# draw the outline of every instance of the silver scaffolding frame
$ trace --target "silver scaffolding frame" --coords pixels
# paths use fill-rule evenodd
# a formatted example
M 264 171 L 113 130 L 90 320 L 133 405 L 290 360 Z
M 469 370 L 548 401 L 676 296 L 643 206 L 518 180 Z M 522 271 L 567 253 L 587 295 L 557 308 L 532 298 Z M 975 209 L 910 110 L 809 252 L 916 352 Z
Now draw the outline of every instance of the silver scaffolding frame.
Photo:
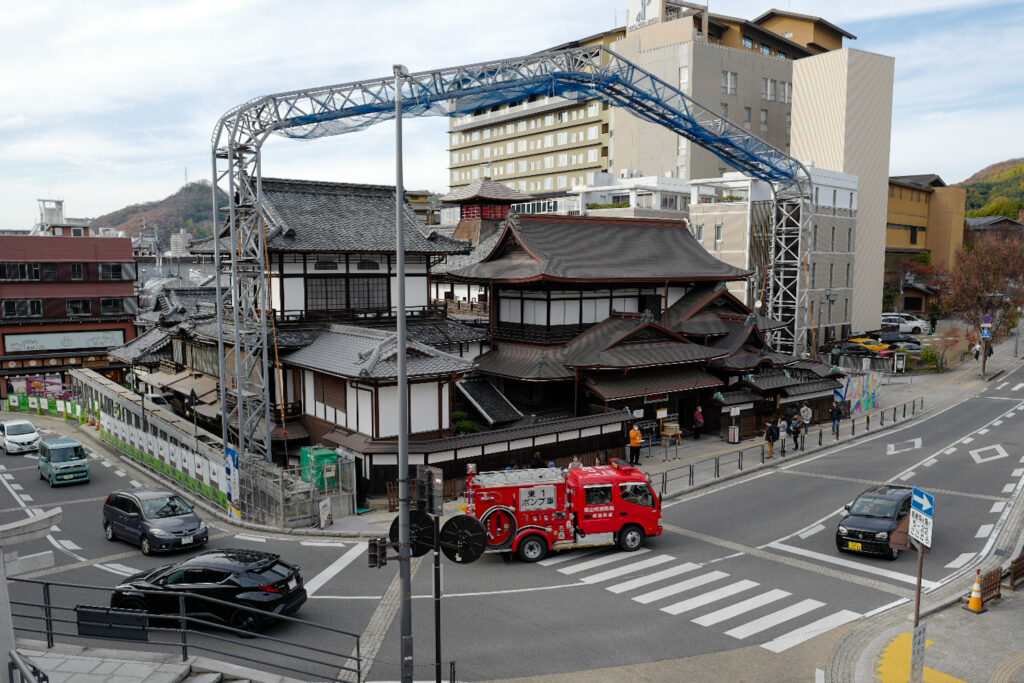
M 627 109 L 637 117 L 662 125 L 716 154 L 733 168 L 774 184 L 776 195 L 769 263 L 755 265 L 766 277 L 767 314 L 780 319 L 791 329 L 773 333 L 781 350 L 797 351 L 806 326 L 798 324 L 806 294 L 799 281 L 802 235 L 809 231 L 810 176 L 795 159 L 603 46 L 593 46 L 403 75 L 287 92 L 255 98 L 226 112 L 217 123 L 212 138 L 213 205 L 220 367 L 224 443 L 237 445 L 240 460 L 270 458 L 271 436 L 268 335 L 269 297 L 267 272 L 267 224 L 262 203 L 261 178 L 261 147 L 270 134 L 309 139 L 353 132 L 394 117 L 396 88 L 400 88 L 404 117 L 460 114 L 499 104 L 518 102 L 533 94 L 580 100 L 594 99 Z M 228 204 L 222 216 L 217 206 L 217 188 L 227 194 Z M 225 337 L 231 340 L 232 359 L 227 359 Z M 799 210 L 779 209 L 794 204 Z

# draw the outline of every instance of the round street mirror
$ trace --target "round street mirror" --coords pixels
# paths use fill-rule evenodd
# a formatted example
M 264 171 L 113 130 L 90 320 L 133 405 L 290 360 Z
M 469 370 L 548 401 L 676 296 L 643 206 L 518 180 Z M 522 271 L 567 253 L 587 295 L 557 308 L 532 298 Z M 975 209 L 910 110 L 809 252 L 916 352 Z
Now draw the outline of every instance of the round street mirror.
M 410 553 L 412 557 L 419 557 L 425 555 L 433 549 L 433 520 L 427 513 L 417 510 L 410 510 Z M 389 538 L 392 543 L 397 543 L 399 539 L 399 517 L 395 516 L 389 531 Z
M 458 515 L 449 519 L 440 530 L 440 536 L 441 550 L 449 560 L 459 563 L 471 563 L 477 560 L 483 554 L 486 544 L 486 534 L 482 523 L 475 517 L 468 515 Z

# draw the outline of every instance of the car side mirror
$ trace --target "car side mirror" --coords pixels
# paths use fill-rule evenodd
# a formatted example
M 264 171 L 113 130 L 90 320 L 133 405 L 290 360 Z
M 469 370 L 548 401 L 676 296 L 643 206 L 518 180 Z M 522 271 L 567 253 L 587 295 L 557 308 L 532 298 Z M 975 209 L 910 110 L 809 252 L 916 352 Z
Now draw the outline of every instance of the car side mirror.
M 852 504 L 847 504 L 844 506 L 844 510 L 848 513 L 850 512 Z
M 135 512 L 128 512 L 126 514 L 129 519 L 138 519 L 139 517 L 139 513 Z

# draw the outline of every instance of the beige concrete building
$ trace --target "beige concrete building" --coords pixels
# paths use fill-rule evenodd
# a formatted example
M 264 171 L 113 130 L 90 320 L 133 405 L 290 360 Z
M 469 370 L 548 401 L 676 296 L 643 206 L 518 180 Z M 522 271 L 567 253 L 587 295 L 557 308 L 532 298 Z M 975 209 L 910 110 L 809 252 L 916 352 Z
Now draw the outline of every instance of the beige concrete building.
M 791 154 L 806 164 L 840 171 L 858 176 L 858 208 L 852 246 L 858 256 L 853 267 L 853 289 L 850 319 L 854 333 L 879 327 L 881 314 L 888 203 L 888 177 L 893 96 L 894 62 L 892 57 L 846 48 L 799 60 L 794 64 L 793 75 L 794 87 Z
M 637 20 L 637 7 L 632 7 L 626 26 L 551 48 L 560 49 L 600 44 L 606 46 L 782 150 L 788 150 L 790 110 L 794 92 L 792 70 L 794 61 L 842 46 L 843 39 L 855 37 L 821 18 L 773 10 L 752 21 L 686 9 L 671 0 L 655 0 L 645 3 L 645 19 Z M 717 176 L 726 169 L 717 157 L 660 126 L 596 101 L 576 102 L 557 97 L 532 96 L 518 103 L 490 107 L 452 119 L 450 126 L 450 188 L 454 190 L 487 176 L 521 192 L 536 194 L 569 190 L 571 186 L 594 185 L 595 173 L 612 172 L 617 176 L 668 175 L 678 178 Z

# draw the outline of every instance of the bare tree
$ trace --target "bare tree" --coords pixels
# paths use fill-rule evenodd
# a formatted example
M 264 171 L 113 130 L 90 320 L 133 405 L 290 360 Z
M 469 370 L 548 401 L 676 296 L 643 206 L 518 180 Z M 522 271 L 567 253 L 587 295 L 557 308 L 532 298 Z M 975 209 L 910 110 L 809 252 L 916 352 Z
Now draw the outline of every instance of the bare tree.
M 987 234 L 982 236 L 972 245 L 966 245 L 958 250 L 943 298 L 949 311 L 960 316 L 971 330 L 980 330 L 983 318 L 987 315 L 992 317 L 991 330 L 992 337 L 1008 332 L 1019 308 L 1024 305 L 1024 237 L 1017 235 L 1003 236 Z M 983 377 L 985 374 L 990 339 L 984 339 L 981 354 Z

